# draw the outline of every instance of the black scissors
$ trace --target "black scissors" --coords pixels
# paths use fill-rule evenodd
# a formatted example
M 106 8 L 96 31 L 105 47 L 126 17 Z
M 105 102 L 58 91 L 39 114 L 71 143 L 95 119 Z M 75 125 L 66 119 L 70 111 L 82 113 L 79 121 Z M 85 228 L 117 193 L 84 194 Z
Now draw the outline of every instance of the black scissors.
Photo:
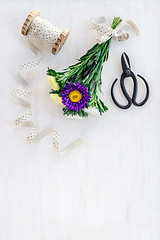
M 131 68 L 129 58 L 125 52 L 123 54 L 122 52 L 121 60 L 122 68 L 123 72 L 120 79 L 120 83 L 121 89 L 124 95 L 128 102 L 128 104 L 127 105 L 123 105 L 119 104 L 115 98 L 113 90 L 114 90 L 114 86 L 118 79 L 115 80 L 112 85 L 111 90 L 111 95 L 112 99 L 116 106 L 122 109 L 127 109 L 131 107 L 132 103 L 136 106 L 143 106 L 147 101 L 149 97 L 149 87 L 147 82 L 143 77 L 138 74 L 136 75 L 142 79 L 145 85 L 146 89 L 146 95 L 143 101 L 139 103 L 136 102 L 137 95 L 138 89 L 138 83 L 137 79 L 135 75 L 131 70 Z M 124 82 L 126 77 L 130 77 L 134 80 L 133 81 L 134 84 L 132 97 L 130 97 L 126 89 L 125 84 Z

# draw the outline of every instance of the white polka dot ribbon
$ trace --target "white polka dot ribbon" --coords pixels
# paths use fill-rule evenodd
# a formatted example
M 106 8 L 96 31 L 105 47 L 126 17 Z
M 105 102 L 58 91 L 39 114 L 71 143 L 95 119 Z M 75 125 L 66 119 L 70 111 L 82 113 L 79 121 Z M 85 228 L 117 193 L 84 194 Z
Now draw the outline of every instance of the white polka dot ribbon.
M 31 68 L 35 67 L 40 63 L 42 56 L 41 51 L 31 42 L 29 38 L 27 38 L 26 42 L 31 51 L 35 54 L 35 59 L 32 60 L 28 62 L 21 65 L 20 66 L 18 70 L 17 77 L 17 81 L 18 79 L 19 84 L 25 88 L 28 86 L 28 82 L 23 78 L 21 73 L 23 72 L 21 71 L 27 70 Z
M 32 114 L 31 105 L 26 101 L 23 99 L 30 97 L 30 96 L 32 92 L 27 90 L 19 89 L 17 89 L 12 92 L 12 96 L 15 102 L 27 108 L 29 108 L 29 110 L 27 110 L 25 114 L 16 119 L 15 122 L 16 127 L 27 127 L 31 128 L 31 130 L 27 138 L 27 142 L 30 143 L 34 143 L 39 141 L 43 138 L 49 134 L 53 133 L 53 149 L 58 153 L 62 155 L 66 154 L 72 150 L 74 148 L 79 145 L 83 143 L 83 140 L 80 138 L 74 141 L 64 148 L 60 149 L 59 144 L 60 137 L 58 132 L 52 128 L 47 128 L 41 131 L 38 131 L 36 126 L 32 120 L 30 120 L 32 116 Z
M 42 56 L 40 50 L 31 42 L 29 38 L 27 38 L 27 43 L 32 52 L 35 54 L 35 59 L 23 64 L 19 67 L 17 75 L 17 79 L 19 83 L 23 88 L 24 89 L 17 89 L 12 92 L 12 100 L 16 103 L 28 109 L 25 114 L 16 119 L 15 122 L 16 127 L 26 127 L 31 128 L 31 130 L 27 138 L 27 142 L 30 143 L 34 143 L 39 141 L 43 138 L 49 134 L 53 133 L 53 148 L 57 153 L 62 154 L 62 155 L 67 153 L 77 146 L 83 142 L 82 139 L 78 139 L 69 144 L 68 146 L 62 149 L 60 149 L 59 144 L 59 133 L 53 129 L 51 128 L 47 128 L 41 131 L 38 131 L 38 130 L 35 123 L 31 119 L 32 115 L 32 111 L 31 104 L 25 99 L 29 99 L 32 94 L 32 91 L 28 90 L 28 82 L 22 77 L 22 73 L 23 71 L 31 68 L 37 66 L 40 62 Z M 35 28 L 31 28 L 32 32 L 29 33 L 29 37 L 33 34 L 40 32 L 41 31 L 35 31 Z M 56 38 L 57 35 L 58 37 L 59 32 L 57 31 L 56 35 L 53 41 L 51 41 L 51 45 Z
M 33 34 L 42 42 L 47 45 L 51 45 L 53 46 L 56 42 L 59 36 L 62 32 L 62 30 L 54 26 L 48 21 L 44 19 L 40 18 L 42 17 L 36 16 L 32 21 L 30 25 L 27 33 L 27 37 L 29 37 L 33 35 Z
M 124 24 L 128 24 L 135 32 L 137 36 L 138 34 L 139 36 L 140 32 L 138 28 L 134 22 L 130 20 L 126 20 L 121 22 L 116 28 L 117 29 L 112 29 L 111 27 L 107 27 L 106 24 L 106 19 L 103 15 L 103 17 L 98 18 L 92 21 L 92 25 L 93 29 L 94 29 L 99 32 L 103 33 L 103 35 L 99 37 L 97 37 L 97 41 L 99 45 L 100 44 L 108 40 L 113 37 L 116 41 L 124 41 L 128 39 L 129 37 L 129 33 L 122 31 L 121 30 L 121 29 Z

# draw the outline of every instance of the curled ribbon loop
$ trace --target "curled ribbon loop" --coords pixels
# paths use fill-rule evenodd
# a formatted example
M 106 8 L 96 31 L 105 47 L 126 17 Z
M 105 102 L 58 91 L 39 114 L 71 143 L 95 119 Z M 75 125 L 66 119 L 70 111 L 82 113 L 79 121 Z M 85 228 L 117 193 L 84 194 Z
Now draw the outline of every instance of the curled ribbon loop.
M 100 44 L 108 40 L 113 37 L 116 41 L 124 41 L 128 39 L 129 37 L 129 33 L 122 31 L 121 30 L 122 26 L 127 23 L 135 32 L 137 36 L 141 33 L 140 32 L 138 28 L 134 22 L 130 20 L 126 20 L 121 22 L 116 28 L 117 29 L 114 29 L 110 27 L 103 25 L 106 24 L 106 19 L 103 15 L 103 17 L 98 18 L 92 21 L 92 25 L 93 29 L 94 29 L 99 32 L 103 33 L 103 35 L 99 37 L 97 37 L 97 41 L 99 45 Z
M 53 149 L 58 153 L 61 155 L 67 154 L 69 152 L 74 148 L 79 145 L 83 143 L 83 140 L 80 138 L 72 142 L 67 146 L 61 149 L 59 146 L 60 137 L 58 132 L 55 129 L 51 128 L 46 128 L 40 131 L 38 131 L 38 130 L 35 123 L 31 120 L 32 114 L 32 110 L 30 104 L 22 98 L 29 98 L 32 92 L 27 90 L 21 89 L 17 89 L 12 92 L 12 94 L 13 100 L 18 104 L 19 104 L 29 109 L 29 110 L 26 111 L 25 114 L 16 119 L 15 122 L 16 127 L 27 127 L 32 129 L 26 139 L 28 143 L 34 143 L 39 141 L 45 137 L 46 136 L 52 133 L 53 135 Z
M 25 88 L 28 87 L 28 83 L 22 76 L 22 72 L 25 70 L 35 67 L 40 63 L 42 56 L 40 49 L 39 49 L 33 44 L 29 38 L 27 38 L 26 42 L 31 51 L 35 54 L 35 58 L 32 60 L 28 62 L 21 65 L 20 66 L 18 70 L 17 77 L 17 79 L 20 85 L 21 85 Z

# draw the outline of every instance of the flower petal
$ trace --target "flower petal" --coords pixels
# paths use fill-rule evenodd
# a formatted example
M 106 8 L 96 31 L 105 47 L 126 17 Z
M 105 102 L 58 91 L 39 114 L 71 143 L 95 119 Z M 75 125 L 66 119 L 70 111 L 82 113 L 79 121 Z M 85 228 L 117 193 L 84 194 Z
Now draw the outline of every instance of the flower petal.
M 47 76 L 47 79 L 49 83 L 50 84 L 52 89 L 55 90 L 59 90 L 60 88 L 57 82 L 55 77 L 51 76 Z
M 50 94 L 50 97 L 56 102 L 60 105 L 64 106 L 62 102 L 62 98 L 57 95 L 59 94 Z

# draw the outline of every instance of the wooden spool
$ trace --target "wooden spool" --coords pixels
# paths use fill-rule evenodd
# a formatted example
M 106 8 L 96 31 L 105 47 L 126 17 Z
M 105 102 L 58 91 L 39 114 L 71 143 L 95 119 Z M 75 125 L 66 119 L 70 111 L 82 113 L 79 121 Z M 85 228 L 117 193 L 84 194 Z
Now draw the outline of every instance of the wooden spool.
M 58 53 L 64 44 L 70 32 L 68 29 L 64 29 L 60 35 L 59 36 L 56 42 L 52 48 L 52 52 L 55 56 Z M 21 32 L 24 36 L 27 36 L 27 33 L 30 25 L 34 18 L 40 15 L 40 12 L 37 10 L 33 10 L 28 16 L 25 21 L 22 27 Z

